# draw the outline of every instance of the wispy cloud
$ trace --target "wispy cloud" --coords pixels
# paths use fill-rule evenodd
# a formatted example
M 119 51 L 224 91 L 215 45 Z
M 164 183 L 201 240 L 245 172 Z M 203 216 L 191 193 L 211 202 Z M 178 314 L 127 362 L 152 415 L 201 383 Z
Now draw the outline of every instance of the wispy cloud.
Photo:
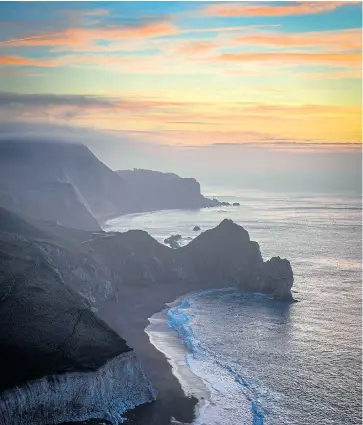
M 61 65 L 62 61 L 58 59 L 36 59 L 13 55 L 6 56 L 0 56 L 0 65 L 7 66 L 19 66 L 24 67 L 22 66 L 37 67 L 56 67 Z
M 267 46 L 287 48 L 306 47 L 318 47 L 330 50 L 338 51 L 341 50 L 362 50 L 362 28 L 355 28 L 353 29 L 331 31 L 308 32 L 296 33 L 277 33 L 267 32 L 241 35 L 235 38 L 236 42 L 241 45 L 256 46 Z
M 302 2 L 282 2 L 272 4 L 252 2 L 213 4 L 208 6 L 204 9 L 203 14 L 210 15 L 221 17 L 279 17 L 299 15 L 310 15 L 328 12 L 351 3 L 354 4 L 360 4 L 360 2 L 340 1 L 306 1 Z
M 130 26 L 123 26 L 91 28 L 69 28 L 61 32 L 41 34 L 29 37 L 16 38 L 2 41 L 0 44 L 13 47 L 22 46 L 31 46 L 35 47 L 46 46 L 65 46 L 69 45 L 82 46 L 86 45 L 93 41 L 101 40 L 118 40 L 127 39 L 150 38 L 171 35 L 178 33 L 178 28 L 170 22 L 166 21 L 148 23 L 148 22 Z
M 24 94 L 0 92 L 0 106 L 11 107 L 36 107 L 63 106 L 73 107 L 77 108 L 115 110 L 143 111 L 155 108 L 165 109 L 185 106 L 185 102 L 179 102 L 160 99 L 148 98 L 136 98 L 138 99 L 128 98 L 112 97 L 89 95 L 77 95 L 67 94 L 63 95 L 49 94 Z
M 301 53 L 279 52 L 272 52 L 256 53 L 227 53 L 221 54 L 215 59 L 220 62 L 238 62 L 242 63 L 253 62 L 274 62 L 283 63 L 291 65 L 309 65 L 324 64 L 347 67 L 348 66 L 358 67 L 361 65 L 362 57 L 361 53 Z

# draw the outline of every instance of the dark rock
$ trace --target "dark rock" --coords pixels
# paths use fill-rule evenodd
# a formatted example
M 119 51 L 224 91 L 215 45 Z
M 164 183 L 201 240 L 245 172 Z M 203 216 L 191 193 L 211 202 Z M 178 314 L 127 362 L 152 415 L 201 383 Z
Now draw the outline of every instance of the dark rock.
M 0 366 L 0 425 L 24 425 L 30 416 L 32 425 L 42 425 L 46 423 L 57 423 L 70 419 L 82 419 L 96 414 L 100 417 L 120 419 L 123 411 L 138 404 L 152 401 L 155 393 L 149 381 L 144 375 L 132 350 L 122 338 L 90 310 L 90 304 L 62 278 L 69 273 L 65 266 L 60 272 L 41 245 L 47 239 L 51 240 L 52 236 L 43 239 L 43 233 L 15 216 L 7 224 L 5 219 L 12 215 L 5 213 L 1 215 L 0 250 Z M 13 232 L 17 222 L 23 232 L 36 238 L 28 239 Z M 77 397 L 81 399 L 79 407 L 75 407 Z
M 169 245 L 173 248 L 177 248 L 179 247 L 178 240 L 179 242 L 182 238 L 183 237 L 179 234 L 175 235 L 172 235 L 164 240 L 164 244 L 165 243 Z
M 232 205 L 228 202 L 226 202 L 222 201 L 224 202 L 219 202 L 219 206 L 230 206 Z
M 258 243 L 250 240 L 248 232 L 231 220 L 225 219 L 217 227 L 203 232 L 186 245 L 176 250 L 171 250 L 157 242 L 145 232 L 139 231 L 131 231 L 124 233 L 115 233 L 110 239 L 94 238 L 90 242 L 94 251 L 106 261 L 109 268 L 127 285 L 121 288 L 127 292 L 127 286 L 134 287 L 151 287 L 158 288 L 156 292 L 162 292 L 167 301 L 168 288 L 173 287 L 171 299 L 189 291 L 214 288 L 233 285 L 247 291 L 264 293 L 280 299 L 289 299 L 291 295 L 292 276 L 289 272 L 290 262 L 278 258 L 264 264 Z
M 240 203 L 236 202 L 235 203 L 234 201 L 233 206 L 240 206 Z
M 279 257 L 272 257 L 271 259 L 264 263 L 265 283 L 265 289 L 266 293 L 271 293 L 275 299 L 287 301 L 292 301 L 293 299 L 291 292 L 291 289 L 293 285 L 293 273 L 290 262 L 286 259 L 282 259 Z
M 84 371 L 96 369 L 113 357 L 130 350 L 125 341 L 92 313 L 82 297 L 64 283 L 61 276 L 37 246 L 8 234 L 2 234 L 0 248 L 0 318 L 2 325 L 0 329 L 0 345 L 1 385 L 0 390 L 20 384 L 30 379 L 35 379 L 46 375 L 74 371 Z
M 195 227 L 194 225 L 193 231 L 199 231 L 202 229 L 200 227 L 196 225 Z

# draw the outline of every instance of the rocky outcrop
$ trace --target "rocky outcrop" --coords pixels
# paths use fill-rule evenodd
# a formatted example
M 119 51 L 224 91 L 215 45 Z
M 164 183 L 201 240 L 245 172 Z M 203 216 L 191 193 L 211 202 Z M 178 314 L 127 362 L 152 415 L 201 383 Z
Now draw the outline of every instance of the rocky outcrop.
M 164 240 L 164 243 L 167 244 L 172 248 L 177 248 L 179 247 L 179 243 L 178 243 L 182 238 L 183 237 L 179 234 L 175 234 L 177 235 L 172 235 Z
M 272 294 L 275 299 L 288 301 L 292 301 L 292 296 L 291 291 L 293 284 L 293 273 L 290 262 L 286 259 L 282 259 L 279 257 L 274 257 L 264 263 L 264 272 L 265 276 L 264 279 L 265 283 L 264 292 Z
M 174 250 L 160 244 L 144 231 L 134 230 L 123 233 L 110 234 L 106 237 L 96 236 L 88 241 L 94 253 L 103 258 L 108 268 L 115 273 L 122 284 L 116 286 L 127 295 L 128 288 L 148 290 L 152 287 L 166 295 L 171 287 L 171 297 L 181 295 L 189 291 L 195 290 L 236 286 L 245 291 L 264 293 L 279 299 L 292 300 L 291 293 L 291 287 L 293 279 L 291 267 L 289 261 L 275 258 L 267 262 L 263 261 L 258 243 L 250 240 L 248 232 L 231 220 L 225 219 L 217 227 L 203 232 L 186 245 Z M 156 298 L 159 294 L 153 294 Z
M 200 227 L 196 225 L 195 227 L 194 225 L 193 231 L 199 231 L 202 229 Z

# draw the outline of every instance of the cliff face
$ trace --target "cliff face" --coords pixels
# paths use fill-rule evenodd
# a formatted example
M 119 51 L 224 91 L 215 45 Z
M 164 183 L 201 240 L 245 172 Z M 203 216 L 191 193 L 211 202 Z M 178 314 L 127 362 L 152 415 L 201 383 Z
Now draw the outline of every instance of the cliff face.
M 65 226 L 89 230 L 100 230 L 98 223 L 109 217 L 121 214 L 123 202 L 123 186 L 122 181 L 116 174 L 100 161 L 84 145 L 34 142 L 0 142 L 0 204 L 4 207 L 27 216 L 54 221 Z
M 26 424 L 37 425 L 54 425 L 65 422 L 73 422 L 94 419 L 102 419 L 113 425 L 117 425 L 124 421 L 123 412 L 142 404 L 151 402 L 155 398 L 156 393 L 150 382 L 146 377 L 132 350 L 111 359 L 97 370 L 80 373 L 76 372 L 50 376 L 29 382 L 25 386 L 12 390 L 8 390 L 0 396 L 0 425 L 22 425 Z
M 77 228 L 87 230 L 101 230 L 98 222 L 79 197 L 73 185 L 69 183 L 65 182 L 54 181 L 29 187 L 19 187 L 12 189 L 7 192 L 3 191 L 0 194 L 0 203 L 15 212 L 23 213 L 30 217 L 35 217 L 42 220 L 49 220 L 63 226 Z
M 0 371 L 1 375 L 0 392 L 0 425 L 30 424 L 55 424 L 70 420 L 82 420 L 92 418 L 106 419 L 116 425 L 124 411 L 139 404 L 152 401 L 155 396 L 155 392 L 142 370 L 132 350 L 120 336 L 92 312 L 86 299 L 77 293 L 78 287 L 62 280 L 68 273 L 60 273 L 50 256 L 35 240 L 44 241 L 50 238 L 41 231 L 37 235 L 37 229 L 13 217 L 13 221 L 6 225 L 8 232 L 0 231 L 0 320 L 2 325 L 0 329 Z M 27 234 L 32 233 L 35 239 L 8 231 L 15 227 Z M 1 214 L 3 220 L 7 214 Z
M 209 207 L 218 205 L 218 201 L 206 198 L 201 194 L 200 185 L 194 178 L 182 178 L 173 173 L 164 173 L 155 171 L 138 169 L 132 170 L 120 170 L 116 172 L 122 179 L 125 185 L 127 193 L 127 198 L 129 201 L 132 212 L 143 212 L 164 209 L 173 209 L 198 208 Z

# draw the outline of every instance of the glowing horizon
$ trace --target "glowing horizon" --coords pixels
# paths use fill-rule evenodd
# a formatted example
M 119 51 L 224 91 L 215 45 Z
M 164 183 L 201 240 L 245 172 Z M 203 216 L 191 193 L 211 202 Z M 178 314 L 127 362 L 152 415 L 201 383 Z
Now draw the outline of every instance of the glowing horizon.
M 0 101 L 2 122 L 50 123 L 140 134 L 151 142 L 172 145 L 201 146 L 219 143 L 273 143 L 283 140 L 304 145 L 310 143 L 333 145 L 362 143 L 361 106 L 362 17 L 361 2 L 236 2 L 230 3 L 186 2 L 142 2 L 18 3 L 2 2 L 0 6 L 2 21 L 0 32 Z

